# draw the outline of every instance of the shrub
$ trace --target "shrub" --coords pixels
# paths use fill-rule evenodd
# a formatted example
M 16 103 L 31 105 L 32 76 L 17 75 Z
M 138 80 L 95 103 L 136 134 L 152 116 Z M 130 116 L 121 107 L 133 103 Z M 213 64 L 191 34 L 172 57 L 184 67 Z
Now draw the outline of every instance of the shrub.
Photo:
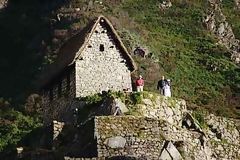
M 12 148 L 10 147 L 14 146 L 21 140 L 29 133 L 34 129 L 42 125 L 38 118 L 36 117 L 32 117 L 23 115 L 21 112 L 16 111 L 12 109 L 8 109 L 7 111 L 5 110 L 0 110 L 0 152 L 7 148 Z
M 138 104 L 142 102 L 142 94 L 139 92 L 135 92 L 137 93 L 133 93 L 131 96 L 131 98 L 134 104 Z
M 202 128 L 206 128 L 207 126 L 206 122 L 204 118 L 204 117 L 206 114 L 206 112 L 202 109 L 198 109 L 193 112 L 193 116 L 198 122 L 201 127 Z

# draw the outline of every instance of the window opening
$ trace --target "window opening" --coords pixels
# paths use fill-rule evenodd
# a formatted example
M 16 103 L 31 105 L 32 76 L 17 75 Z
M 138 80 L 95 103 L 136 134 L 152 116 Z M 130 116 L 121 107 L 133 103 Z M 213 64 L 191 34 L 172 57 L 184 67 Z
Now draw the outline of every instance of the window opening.
M 102 53 L 104 50 L 104 45 L 102 44 L 100 44 L 100 47 L 99 49 Z

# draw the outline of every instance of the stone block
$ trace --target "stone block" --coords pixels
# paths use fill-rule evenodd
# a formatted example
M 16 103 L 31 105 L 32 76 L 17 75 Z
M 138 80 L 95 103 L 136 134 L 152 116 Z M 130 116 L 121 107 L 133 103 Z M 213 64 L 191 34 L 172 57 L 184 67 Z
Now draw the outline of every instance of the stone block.
M 116 108 L 117 106 L 121 111 L 123 113 L 129 112 L 128 108 L 126 106 L 121 100 L 122 99 L 115 99 L 116 104 Z
M 115 136 L 117 137 L 113 137 L 106 139 L 105 144 L 109 147 L 114 149 L 119 148 L 124 148 L 126 143 L 126 139 L 121 136 Z
M 169 142 L 166 148 L 166 149 L 170 155 L 173 159 L 174 160 L 182 160 L 183 159 L 181 155 L 174 145 L 173 146 L 172 142 Z
M 163 150 L 159 158 L 159 160 L 172 160 L 171 156 L 169 154 L 166 149 L 163 149 Z

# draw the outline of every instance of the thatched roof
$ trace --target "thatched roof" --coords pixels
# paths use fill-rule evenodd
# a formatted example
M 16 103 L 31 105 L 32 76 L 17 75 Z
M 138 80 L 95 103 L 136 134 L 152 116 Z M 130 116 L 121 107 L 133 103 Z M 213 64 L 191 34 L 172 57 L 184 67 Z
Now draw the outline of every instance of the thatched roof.
M 48 85 L 54 81 L 66 70 L 72 67 L 77 59 L 82 53 L 82 52 L 88 43 L 89 40 L 96 28 L 98 23 L 104 23 L 104 24 L 109 31 L 112 32 L 112 35 L 121 52 L 126 60 L 126 62 L 131 72 L 135 71 L 137 67 L 134 61 L 128 52 L 121 39 L 114 28 L 110 22 L 107 18 L 103 16 L 99 16 L 96 20 L 89 24 L 89 25 L 76 35 L 71 38 L 60 48 L 56 62 L 49 66 L 46 72 L 41 76 L 40 81 L 40 87 L 43 88 Z

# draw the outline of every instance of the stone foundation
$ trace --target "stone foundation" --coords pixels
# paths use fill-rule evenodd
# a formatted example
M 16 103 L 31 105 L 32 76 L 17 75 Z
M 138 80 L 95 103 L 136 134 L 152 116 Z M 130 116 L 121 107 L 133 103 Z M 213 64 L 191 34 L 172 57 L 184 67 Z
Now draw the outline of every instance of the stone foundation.
M 95 135 L 97 139 L 98 157 L 108 157 L 121 155 L 126 156 L 131 156 L 139 158 L 143 157 L 147 159 L 157 160 L 161 156 L 164 145 L 166 141 L 170 141 L 174 144 L 177 149 L 185 159 L 191 159 L 193 158 L 199 160 L 210 159 L 214 159 L 214 157 L 222 159 L 230 159 L 234 160 L 240 157 L 240 147 L 239 145 L 226 142 L 223 140 L 218 140 L 215 138 L 210 138 L 197 131 L 185 129 L 171 124 L 166 121 L 155 119 L 143 117 L 125 116 L 105 116 L 101 117 L 95 117 Z

